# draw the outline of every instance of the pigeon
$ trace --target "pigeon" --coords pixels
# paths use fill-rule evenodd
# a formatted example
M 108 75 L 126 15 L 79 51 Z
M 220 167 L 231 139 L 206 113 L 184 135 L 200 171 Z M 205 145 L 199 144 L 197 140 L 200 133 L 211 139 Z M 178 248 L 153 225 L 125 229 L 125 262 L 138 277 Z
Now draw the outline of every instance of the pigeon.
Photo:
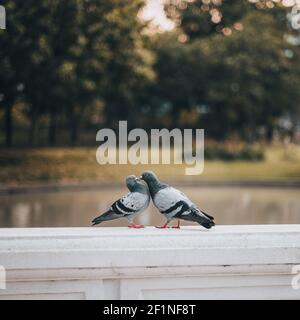
M 142 174 L 141 178 L 147 183 L 149 190 L 150 194 L 154 204 L 162 214 L 166 217 L 167 221 L 163 226 L 156 226 L 159 228 L 168 228 L 168 225 L 172 219 L 178 219 L 178 224 L 172 228 L 180 228 L 180 219 L 196 222 L 208 229 L 215 225 L 214 218 L 210 215 L 199 209 L 185 194 L 178 190 L 170 186 L 159 181 L 157 177 L 152 171 L 147 171 Z
M 139 178 L 133 175 L 131 175 L 126 178 L 126 185 L 130 192 L 126 195 L 114 202 L 109 209 L 101 215 L 95 218 L 92 222 L 92 226 L 99 224 L 104 221 L 114 220 L 120 218 L 127 218 L 129 222 L 128 227 L 131 228 L 143 228 L 145 226 L 133 223 L 133 219 L 139 214 L 143 212 L 148 206 L 150 202 L 150 194 L 148 189 L 144 182 Z

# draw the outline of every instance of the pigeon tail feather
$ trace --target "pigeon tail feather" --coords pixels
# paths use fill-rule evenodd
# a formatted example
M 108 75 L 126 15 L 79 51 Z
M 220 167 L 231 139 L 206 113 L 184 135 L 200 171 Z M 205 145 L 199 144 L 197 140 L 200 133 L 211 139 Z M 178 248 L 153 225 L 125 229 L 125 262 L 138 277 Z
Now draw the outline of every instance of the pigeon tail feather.
M 214 221 L 210 220 L 206 220 L 208 221 L 201 221 L 203 222 L 197 221 L 200 225 L 201 225 L 207 229 L 209 229 L 214 226 L 215 226 L 215 225 Z
M 183 215 L 182 214 L 181 219 L 187 220 L 191 221 L 196 222 L 207 229 L 209 229 L 214 226 L 215 226 L 215 222 L 211 219 L 209 218 L 205 215 L 201 215 L 201 211 L 200 213 L 197 209 L 192 209 L 189 214 L 185 216 Z
M 211 220 L 214 220 L 214 217 L 210 215 L 202 210 L 201 211 L 205 216 Z
M 104 221 L 111 220 L 113 219 L 113 214 L 112 216 L 113 211 L 109 210 L 107 211 L 101 215 L 95 218 L 92 222 L 92 226 L 99 224 Z

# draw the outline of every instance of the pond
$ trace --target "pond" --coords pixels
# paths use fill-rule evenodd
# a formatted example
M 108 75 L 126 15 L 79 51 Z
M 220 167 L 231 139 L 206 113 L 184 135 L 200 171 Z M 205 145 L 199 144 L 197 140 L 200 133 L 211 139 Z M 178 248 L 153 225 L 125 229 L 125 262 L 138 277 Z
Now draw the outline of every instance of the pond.
M 108 208 L 112 202 L 125 193 L 125 189 L 108 188 L 97 190 L 89 191 L 57 192 L 24 194 L 10 195 L 0 195 L 0 227 L 80 227 L 89 226 L 92 219 Z M 286 224 L 300 223 L 300 189 L 284 188 L 208 187 L 190 187 L 184 186 L 179 188 L 190 197 L 200 208 L 214 216 L 217 224 Z M 151 204 L 147 210 L 137 218 L 135 222 L 147 225 L 163 224 L 164 220 L 162 216 Z M 124 218 L 114 221 L 101 223 L 101 227 L 116 226 L 126 226 L 127 222 Z M 195 224 L 183 222 L 183 225 Z

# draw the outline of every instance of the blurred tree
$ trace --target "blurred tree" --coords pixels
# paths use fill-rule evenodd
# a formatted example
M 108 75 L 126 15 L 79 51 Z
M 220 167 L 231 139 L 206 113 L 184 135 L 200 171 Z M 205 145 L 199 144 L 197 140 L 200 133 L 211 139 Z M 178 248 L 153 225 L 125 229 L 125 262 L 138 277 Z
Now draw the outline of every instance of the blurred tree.
M 155 83 L 149 96 L 148 101 L 151 105 L 151 113 L 155 109 L 159 118 L 162 112 L 166 112 L 170 120 L 170 126 L 174 127 L 179 125 L 179 115 L 182 110 L 190 110 L 198 106 L 199 102 L 204 101 L 206 85 L 205 84 L 207 76 L 206 71 L 207 57 L 196 42 L 186 45 L 184 42 L 186 38 L 181 39 L 181 34 L 177 32 L 172 32 L 157 35 L 153 42 L 153 46 L 157 56 L 157 60 L 155 64 L 155 68 L 157 75 L 157 84 Z
M 226 29 L 234 27 L 238 23 L 248 14 L 254 11 L 263 11 L 277 17 L 275 18 L 281 30 L 283 30 L 287 23 L 286 15 L 288 11 L 285 7 L 282 6 L 280 0 L 273 2 L 269 0 L 196 0 L 192 1 L 188 0 L 167 0 L 165 6 L 165 10 L 168 17 L 176 23 L 176 24 L 190 39 L 201 38 L 215 34 L 216 32 L 221 33 L 226 33 Z
M 2 74 L 0 78 L 0 107 L 4 108 L 4 117 L 5 145 L 10 148 L 12 144 L 13 132 L 13 128 L 12 109 L 15 102 L 18 96 L 17 78 L 15 74 L 14 70 L 11 65 L 11 61 L 6 57 L 2 54 L 0 54 L 0 69 Z
M 13 120 L 12 113 L 13 105 L 21 95 L 23 88 L 21 79 L 23 75 L 21 70 L 24 63 L 23 54 L 27 47 L 26 43 L 22 42 L 22 35 L 12 37 L 9 36 L 6 30 L 0 30 L 0 107 L 4 108 L 4 119 L 5 143 L 8 148 L 12 145 L 13 131 Z M 5 5 L 6 11 L 8 13 L 15 9 L 15 3 L 7 3 L 7 1 L 2 1 L 1 5 Z M 14 23 L 15 19 L 13 17 L 7 21 L 7 27 L 9 27 L 12 21 L 13 30 L 19 29 L 18 25 Z M 21 45 L 20 51 L 14 51 L 15 46 Z
M 13 0 L 3 0 L 3 4 L 6 8 L 8 17 L 7 25 L 7 29 L 2 31 L 0 38 L 1 55 L 0 68 L 1 72 L 0 81 L 5 80 L 3 61 L 10 61 L 11 75 L 9 88 L 0 86 L 4 96 L 7 96 L 12 89 L 17 87 L 22 94 L 22 97 L 27 104 L 27 109 L 30 122 L 29 138 L 32 144 L 36 136 L 36 128 L 39 116 L 43 113 L 50 113 L 49 142 L 53 143 L 55 139 L 55 131 L 56 119 L 59 109 L 62 108 L 62 98 L 65 94 L 62 80 L 60 77 L 59 71 L 66 58 L 70 46 L 75 40 L 77 35 L 71 27 L 75 23 L 74 16 L 76 7 L 74 1 L 69 1 L 65 4 L 57 0 L 52 1 L 44 0 L 37 3 L 32 0 L 25 1 Z M 18 97 L 17 93 L 13 91 L 14 100 Z M 8 130 L 6 130 L 6 140 L 9 137 Z M 9 127 L 8 121 L 5 127 Z
M 207 103 L 210 111 L 204 119 L 210 123 L 209 129 L 214 136 L 220 137 L 225 136 L 231 131 L 237 131 L 245 139 L 253 141 L 257 138 L 258 132 L 264 129 L 266 138 L 270 141 L 275 125 L 275 120 L 293 108 L 296 102 L 292 97 L 292 92 L 299 89 L 291 83 L 300 81 L 293 78 L 293 66 L 292 59 L 285 56 L 285 51 L 290 46 L 283 41 L 283 33 L 276 31 L 276 22 L 273 16 L 258 12 L 254 12 L 247 15 L 243 20 L 244 31 L 235 33 L 228 37 L 213 36 L 208 45 L 210 51 L 211 63 L 210 83 L 207 93 Z M 220 133 L 219 126 L 221 122 L 224 127 Z M 218 42 L 218 46 L 213 44 Z
M 172 42 L 178 46 L 178 41 L 184 40 L 184 50 L 176 50 L 178 60 L 183 62 L 174 64 L 172 59 L 165 59 L 167 51 L 169 56 L 175 55 L 169 43 L 162 49 L 158 50 L 159 55 L 158 62 L 164 58 L 164 64 L 157 64 L 157 74 L 162 75 L 169 67 L 168 78 L 177 79 L 177 74 L 190 67 L 193 71 L 181 84 L 182 100 L 188 101 L 193 96 L 193 109 L 203 105 L 203 112 L 200 116 L 201 126 L 205 128 L 210 136 L 221 139 L 236 133 L 244 139 L 252 141 L 263 133 L 266 138 L 270 140 L 279 118 L 287 113 L 292 113 L 295 108 L 299 108 L 299 93 L 300 70 L 297 63 L 299 48 L 286 41 L 286 37 L 291 34 L 292 30 L 288 28 L 287 9 L 278 4 L 270 3 L 270 1 L 232 1 L 228 0 L 218 1 L 181 1 L 169 0 L 166 6 L 167 15 L 176 22 L 178 26 L 179 37 Z M 196 66 L 191 60 L 203 66 L 201 71 L 205 76 L 201 81 Z M 172 94 L 172 89 L 164 86 L 173 99 L 177 94 Z M 188 60 L 184 52 L 190 52 Z M 194 94 L 188 93 L 187 90 L 192 90 Z M 169 97 L 166 92 L 164 96 Z
M 250 1 L 218 0 L 168 0 L 166 4 L 167 15 L 176 22 L 177 28 L 173 31 L 149 36 L 144 33 L 146 24 L 138 18 L 139 10 L 143 7 L 145 0 L 69 0 L 65 2 L 57 0 L 1 0 L 7 11 L 7 30 L 0 30 L 0 106 L 5 112 L 5 126 L 6 146 L 11 145 L 13 128 L 12 108 L 19 100 L 25 102 L 27 116 L 30 122 L 29 140 L 32 144 L 39 135 L 39 118 L 48 120 L 48 144 L 54 144 L 57 139 L 57 128 L 61 125 L 69 129 L 71 144 L 76 144 L 81 126 L 89 126 L 91 114 L 97 110 L 103 113 L 101 120 L 106 126 L 117 127 L 118 120 L 129 120 L 129 127 L 143 126 L 149 128 L 155 126 L 184 127 L 196 125 L 206 128 L 210 136 L 221 139 L 235 134 L 251 142 L 262 135 L 270 139 L 280 117 L 288 114 L 294 121 L 299 113 L 299 90 L 300 68 L 299 35 L 290 28 L 286 8 L 269 0 Z
M 2 99 L 1 105 L 6 106 L 6 136 L 7 144 L 11 144 L 12 120 L 11 111 L 14 101 L 22 92 L 22 97 L 27 104 L 28 116 L 31 123 L 29 133 L 29 138 L 32 143 L 37 135 L 37 125 L 39 117 L 43 114 L 48 115 L 49 119 L 48 143 L 53 145 L 56 141 L 57 129 L 58 124 L 66 113 L 70 130 L 70 141 L 75 144 L 78 137 L 78 129 L 86 111 L 99 99 L 104 101 L 106 106 L 105 112 L 109 123 L 118 114 L 122 117 L 130 117 L 136 95 L 136 91 L 146 82 L 154 77 L 151 67 L 152 59 L 151 53 L 144 48 L 142 32 L 143 25 L 137 16 L 140 9 L 144 5 L 144 0 L 113 0 L 106 2 L 98 0 L 71 0 L 64 2 L 57 0 L 42 0 L 38 2 L 31 0 L 24 1 L 18 0 L 3 0 L 3 4 L 7 10 L 8 21 L 6 30 L 1 30 L 0 39 L 1 56 L 0 67 L 0 91 Z
M 106 72 L 103 98 L 106 106 L 105 112 L 106 124 L 116 128 L 118 120 L 129 120 L 129 125 L 133 126 L 137 122 L 138 106 L 140 97 L 140 93 L 155 77 L 152 67 L 154 60 L 153 53 L 144 45 L 146 36 L 142 32 L 145 26 L 138 17 L 138 13 L 145 3 L 145 0 L 113 0 L 118 4 L 113 12 L 109 12 L 105 18 L 105 22 L 107 33 L 107 44 L 110 54 L 110 58 L 106 66 L 105 71 Z
M 144 4 L 144 0 L 115 0 L 104 2 L 97 0 L 85 1 L 81 0 L 75 25 L 78 36 L 70 51 L 69 62 L 63 66 L 70 72 L 64 72 L 68 77 L 68 86 L 70 93 L 67 103 L 67 108 L 70 125 L 71 141 L 76 142 L 78 135 L 78 127 L 85 111 L 100 99 L 104 104 L 104 113 L 106 125 L 112 126 L 116 122 L 122 119 L 129 119 L 135 115 L 131 108 L 137 105 L 138 91 L 144 84 L 154 78 L 152 67 L 152 53 L 144 47 L 144 39 L 141 33 L 144 26 L 138 18 L 138 12 Z
M 190 39 L 209 36 L 217 32 L 219 32 L 224 28 L 232 25 L 253 9 L 253 5 L 246 0 L 237 1 L 235 0 L 221 0 L 209 1 L 197 0 L 193 1 L 185 0 L 180 1 L 174 0 L 167 0 L 165 7 L 167 16 L 177 24 L 185 33 Z

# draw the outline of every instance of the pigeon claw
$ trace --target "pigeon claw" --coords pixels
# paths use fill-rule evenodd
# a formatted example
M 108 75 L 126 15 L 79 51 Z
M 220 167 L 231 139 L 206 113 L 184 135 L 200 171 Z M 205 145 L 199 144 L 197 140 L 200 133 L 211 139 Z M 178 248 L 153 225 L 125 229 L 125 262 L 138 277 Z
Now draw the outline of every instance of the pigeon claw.
M 157 228 L 162 229 L 171 228 L 166 224 L 162 226 L 154 226 Z
M 128 225 L 128 228 L 138 228 L 136 229 L 144 228 L 144 225 L 136 224 L 132 223 Z
M 180 221 L 179 219 L 176 226 L 172 226 L 173 229 L 180 229 Z

